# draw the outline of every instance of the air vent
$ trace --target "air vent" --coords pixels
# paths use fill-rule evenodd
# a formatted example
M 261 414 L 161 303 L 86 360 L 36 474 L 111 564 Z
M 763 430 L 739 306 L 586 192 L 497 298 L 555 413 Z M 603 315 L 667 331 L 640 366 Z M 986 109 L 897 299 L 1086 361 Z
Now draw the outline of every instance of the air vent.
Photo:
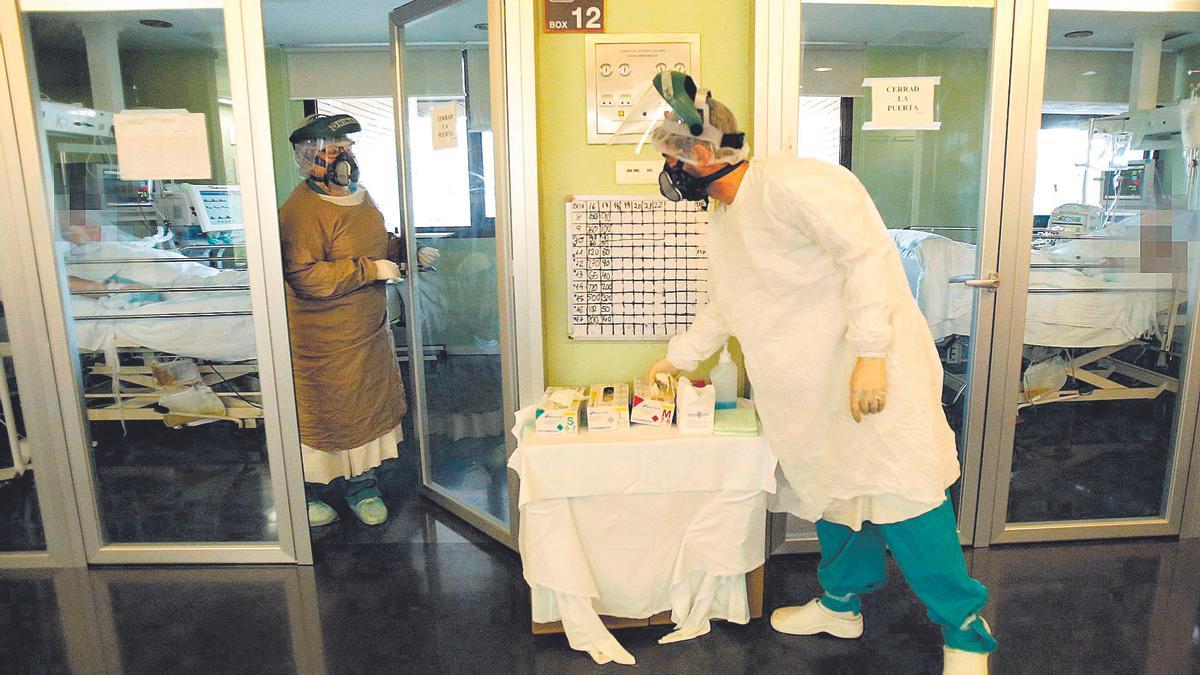
M 899 46 L 934 46 L 943 45 L 963 35 L 962 32 L 928 31 L 904 31 L 897 34 L 884 44 Z

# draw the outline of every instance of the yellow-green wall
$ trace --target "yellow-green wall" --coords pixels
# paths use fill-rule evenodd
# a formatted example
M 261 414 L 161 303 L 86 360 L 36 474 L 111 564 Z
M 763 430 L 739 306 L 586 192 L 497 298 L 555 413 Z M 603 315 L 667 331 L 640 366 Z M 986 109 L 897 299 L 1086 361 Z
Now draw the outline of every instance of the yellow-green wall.
M 281 48 L 268 46 L 265 51 L 268 101 L 277 204 L 281 205 L 301 178 L 293 162 L 291 148 L 288 137 L 293 129 L 303 117 L 303 103 L 291 100 L 286 64 L 286 56 Z
M 658 194 L 655 186 L 617 186 L 614 176 L 616 159 L 656 159 L 652 151 L 639 157 L 633 154 L 633 146 L 587 145 L 586 128 L 584 36 L 576 34 L 539 34 L 537 41 L 537 89 L 544 347 L 547 384 L 584 384 L 632 379 L 665 354 L 666 342 L 611 342 L 571 341 L 567 337 L 565 198 L 573 194 Z M 715 0 L 708 2 L 677 0 L 607 0 L 605 26 L 607 33 L 699 33 L 701 37 L 701 83 L 736 113 L 743 129 L 751 132 L 753 73 L 753 3 L 749 0 Z

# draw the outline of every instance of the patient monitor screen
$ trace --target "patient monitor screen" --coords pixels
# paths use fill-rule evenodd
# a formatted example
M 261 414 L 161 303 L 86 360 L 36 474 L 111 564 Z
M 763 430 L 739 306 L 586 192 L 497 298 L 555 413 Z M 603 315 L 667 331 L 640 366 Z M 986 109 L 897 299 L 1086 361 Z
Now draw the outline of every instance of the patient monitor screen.
M 1102 176 L 1103 194 L 1105 201 L 1113 199 L 1135 201 L 1142 199 L 1144 195 L 1145 179 L 1145 165 L 1140 165 L 1117 170 L 1104 171 Z

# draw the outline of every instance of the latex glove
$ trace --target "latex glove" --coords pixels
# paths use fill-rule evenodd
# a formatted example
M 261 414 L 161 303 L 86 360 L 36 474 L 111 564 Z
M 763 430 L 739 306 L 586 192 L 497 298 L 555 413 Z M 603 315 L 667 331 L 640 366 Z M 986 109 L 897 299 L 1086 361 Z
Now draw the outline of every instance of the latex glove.
M 675 367 L 668 359 L 664 358 L 653 364 L 646 374 L 646 379 L 652 383 L 656 382 L 659 374 L 664 374 L 674 378 L 679 374 L 680 369 Z
M 395 262 L 388 260 L 373 260 L 375 268 L 375 276 L 377 280 L 392 280 L 401 278 L 399 266 Z
M 851 376 L 850 387 L 850 408 L 851 414 L 856 422 L 861 422 L 864 416 L 881 412 L 886 407 L 887 395 L 887 378 L 884 358 L 860 357 L 857 361 Z
M 423 267 L 432 267 L 440 258 L 440 251 L 436 248 L 428 246 L 418 246 L 417 253 L 418 264 Z

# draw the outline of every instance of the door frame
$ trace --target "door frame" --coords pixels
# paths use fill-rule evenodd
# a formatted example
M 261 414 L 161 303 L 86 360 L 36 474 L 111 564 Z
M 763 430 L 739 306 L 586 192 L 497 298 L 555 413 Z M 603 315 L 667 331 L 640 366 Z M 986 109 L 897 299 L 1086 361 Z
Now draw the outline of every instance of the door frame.
M 536 130 L 535 12 L 533 0 L 488 0 L 488 56 L 495 159 L 497 219 L 496 230 L 498 290 L 504 419 L 505 430 L 515 425 L 515 410 L 536 402 L 544 389 L 544 367 L 542 350 L 540 252 Z M 420 449 L 421 494 L 490 537 L 516 550 L 519 525 L 519 480 L 515 472 L 508 471 L 509 528 L 470 509 L 435 484 L 431 478 L 423 368 L 413 366 L 411 374 L 410 408 Z M 406 174 L 411 161 L 407 151 L 408 115 L 404 85 L 403 26 L 462 0 L 415 0 L 393 10 L 389 16 L 398 177 L 401 187 L 403 221 L 412 220 L 412 189 Z M 409 311 L 407 324 L 409 345 L 421 344 L 421 312 Z M 420 272 L 411 272 L 403 291 L 407 306 L 415 309 Z M 406 260 L 416 260 L 416 241 L 405 232 Z M 515 437 L 505 432 L 506 457 L 515 450 Z
M 0 51 L 0 102 L 0 151 L 0 202 L 8 206 L 0 212 L 0 235 L 9 245 L 0 248 L 0 284 L 5 290 L 3 301 L 20 403 L 30 454 L 33 458 L 34 487 L 38 500 L 46 549 L 38 551 L 0 553 L 0 568 L 84 566 L 85 562 L 81 525 L 78 516 L 55 387 L 43 364 L 51 362 L 44 310 L 38 299 L 39 286 L 32 254 L 33 246 L 29 228 L 25 184 L 22 178 L 18 136 L 11 101 L 7 63 L 4 53 Z
M 1200 12 L 1198 0 L 1164 0 L 1149 7 L 1133 7 L 1115 0 L 1032 0 L 1029 11 L 1017 15 L 1012 69 L 1013 79 L 1009 124 L 1010 141 L 1006 160 L 1001 247 L 999 306 L 1006 310 L 997 316 L 995 339 L 997 359 L 993 363 L 985 435 L 986 460 L 980 482 L 982 496 L 977 517 L 977 545 L 1025 542 L 1174 535 L 1181 533 L 1188 475 L 1193 459 L 1200 451 L 1195 442 L 1197 414 L 1200 410 L 1200 378 L 1193 376 L 1200 361 L 1200 331 L 1190 331 L 1186 361 L 1180 366 L 1184 381 L 1178 398 L 1172 465 L 1169 469 L 1165 517 L 1101 519 L 1010 524 L 1006 522 L 1017 408 L 1023 338 L 1025 329 L 1036 166 L 1037 137 L 1043 106 L 1049 18 L 1050 10 L 1072 10 L 1138 12 Z M 1190 502 L 1196 519 L 1200 521 L 1200 489 L 1193 485 Z
M 0 34 L 6 66 L 25 191 L 23 225 L 32 238 L 31 256 L 40 263 L 28 279 L 36 281 L 46 316 L 48 359 L 56 375 L 47 386 L 58 386 L 56 406 L 61 418 L 83 544 L 89 564 L 282 563 L 305 562 L 297 554 L 309 552 L 302 486 L 292 478 L 300 476 L 299 445 L 292 394 L 290 354 L 277 228 L 271 196 L 273 180 L 264 184 L 261 175 L 272 167 L 269 125 L 265 104 L 251 111 L 251 90 L 259 102 L 265 100 L 264 44 L 261 28 L 261 4 L 255 0 L 160 0 L 154 3 L 117 0 L 8 0 L 0 5 Z M 259 262 L 250 268 L 251 299 L 265 414 L 263 422 L 278 529 L 278 542 L 196 543 L 104 543 L 87 433 L 87 421 L 78 396 L 78 362 L 57 267 L 47 175 L 40 138 L 33 79 L 25 48 L 29 40 L 22 12 L 49 11 L 111 12 L 137 9 L 197 9 L 222 11 L 235 123 L 239 140 L 237 159 L 245 215 L 247 256 Z M 266 210 L 272 214 L 269 219 L 255 218 Z M 247 58 L 253 59 L 254 73 L 249 70 Z
M 993 7 L 985 0 L 760 0 L 756 1 L 755 156 L 760 158 L 794 153 L 798 129 L 798 109 L 804 38 L 802 4 L 926 6 L 933 7 Z M 1005 150 L 1010 130 L 1007 126 L 1015 32 L 1016 0 L 997 0 L 994 10 L 984 142 L 985 162 L 981 178 L 980 224 L 978 249 L 980 274 L 985 276 L 999 265 Z M 981 493 L 979 476 L 984 462 L 986 408 L 988 400 L 989 361 L 994 357 L 993 325 L 1000 293 L 984 290 L 976 292 L 970 372 L 962 467 L 959 537 L 963 545 L 978 544 L 977 512 L 987 496 Z M 771 516 L 772 550 L 778 554 L 816 551 L 815 537 L 786 539 L 786 516 L 779 514 Z

